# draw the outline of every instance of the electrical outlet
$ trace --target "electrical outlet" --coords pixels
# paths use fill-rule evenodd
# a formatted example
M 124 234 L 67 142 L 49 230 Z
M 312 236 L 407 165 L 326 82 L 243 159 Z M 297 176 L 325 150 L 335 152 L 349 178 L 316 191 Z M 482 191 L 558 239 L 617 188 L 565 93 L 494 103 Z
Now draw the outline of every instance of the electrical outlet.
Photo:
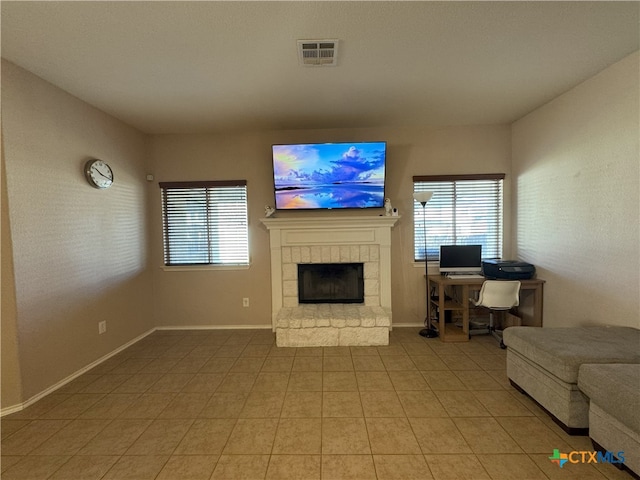
M 244 297 L 243 300 L 242 305 L 243 303 L 243 307 L 249 307 L 249 299 L 248 297 Z
M 98 328 L 99 334 L 103 334 L 105 333 L 107 328 L 106 321 L 100 321 L 98 324 Z

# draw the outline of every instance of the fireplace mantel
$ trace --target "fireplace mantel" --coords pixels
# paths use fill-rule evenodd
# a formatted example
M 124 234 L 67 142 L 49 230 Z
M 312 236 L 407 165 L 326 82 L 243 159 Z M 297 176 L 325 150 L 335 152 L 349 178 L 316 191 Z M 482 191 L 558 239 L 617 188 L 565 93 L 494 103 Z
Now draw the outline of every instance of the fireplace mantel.
M 272 217 L 259 219 L 270 232 L 272 310 L 273 329 L 276 329 L 277 316 L 282 308 L 290 308 L 299 306 L 294 282 L 297 286 L 297 274 L 293 268 L 296 263 L 341 263 L 365 261 L 365 307 L 381 307 L 391 313 L 391 229 L 401 217 L 395 216 L 361 216 L 310 217 Z

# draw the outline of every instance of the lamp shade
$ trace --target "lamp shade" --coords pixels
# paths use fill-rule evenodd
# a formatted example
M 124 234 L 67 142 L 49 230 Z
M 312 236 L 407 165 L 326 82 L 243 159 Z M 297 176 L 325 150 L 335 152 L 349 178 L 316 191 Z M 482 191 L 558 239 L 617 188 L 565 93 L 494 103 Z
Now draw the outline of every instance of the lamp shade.
M 414 192 L 413 196 L 416 201 L 422 204 L 423 208 L 425 206 L 428 201 L 432 198 L 433 194 L 433 192 L 429 191 L 425 191 L 421 192 Z

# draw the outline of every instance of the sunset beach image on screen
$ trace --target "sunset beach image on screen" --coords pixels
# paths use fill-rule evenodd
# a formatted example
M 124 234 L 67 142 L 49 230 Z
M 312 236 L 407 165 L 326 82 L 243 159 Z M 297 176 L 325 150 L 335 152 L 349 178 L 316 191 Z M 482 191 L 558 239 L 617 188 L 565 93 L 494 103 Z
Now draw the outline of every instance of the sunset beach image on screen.
M 276 209 L 323 209 L 346 208 L 381 208 L 384 204 L 384 194 L 386 142 L 357 142 L 352 143 L 297 144 L 293 145 L 273 145 L 273 158 Z

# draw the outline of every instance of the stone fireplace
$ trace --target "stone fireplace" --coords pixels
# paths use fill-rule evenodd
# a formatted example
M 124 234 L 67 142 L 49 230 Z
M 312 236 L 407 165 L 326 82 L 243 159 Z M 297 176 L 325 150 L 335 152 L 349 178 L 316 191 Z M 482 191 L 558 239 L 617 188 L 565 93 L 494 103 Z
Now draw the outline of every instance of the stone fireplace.
M 391 229 L 400 217 L 374 216 L 357 216 L 353 217 L 317 217 L 265 218 L 261 220 L 270 233 L 272 309 L 272 325 L 279 346 L 379 345 L 388 345 L 388 333 L 391 328 L 391 264 L 390 259 Z M 310 303 L 299 299 L 299 265 L 362 264 L 363 290 L 363 302 L 337 302 L 320 300 Z

